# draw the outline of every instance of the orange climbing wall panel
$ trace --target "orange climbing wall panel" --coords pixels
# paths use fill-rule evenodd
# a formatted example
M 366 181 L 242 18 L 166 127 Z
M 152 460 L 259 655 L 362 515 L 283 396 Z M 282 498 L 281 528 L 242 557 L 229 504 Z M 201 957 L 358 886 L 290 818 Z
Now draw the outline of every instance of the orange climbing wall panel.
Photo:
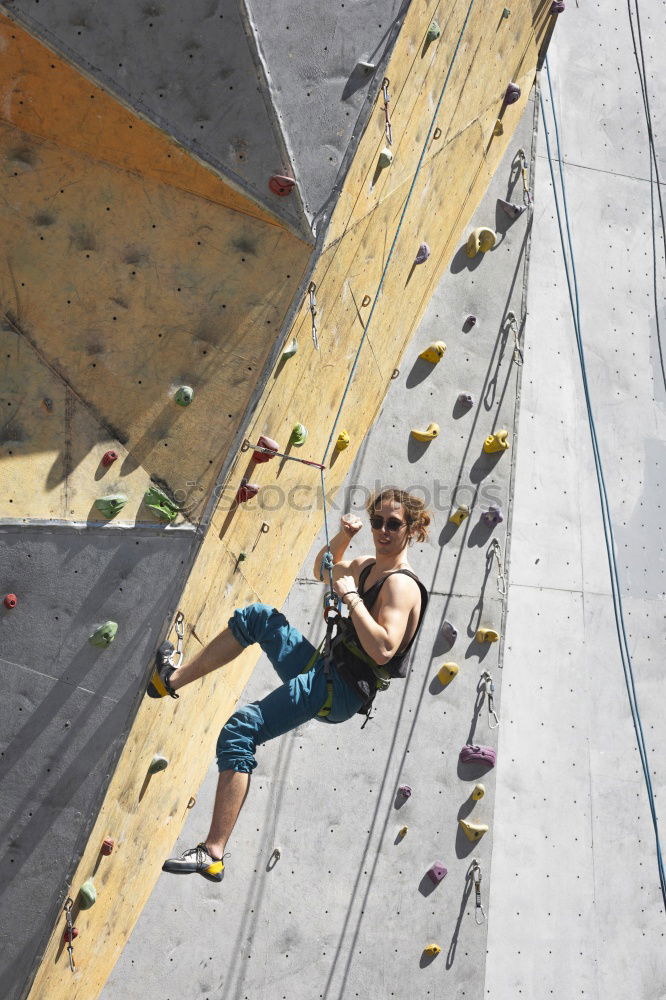
M 14 415 L 1 432 L 0 455 L 14 458 L 8 465 L 9 490 L 0 499 L 0 517 L 88 519 L 100 488 L 95 476 L 103 450 L 113 446 L 122 454 L 102 492 L 121 491 L 129 497 L 122 517 L 129 521 L 154 519 L 140 503 L 149 476 L 164 482 L 194 521 L 200 514 L 310 256 L 310 248 L 282 228 L 261 219 L 244 200 L 153 128 L 126 110 L 5 19 L 0 19 L 0 40 L 17 76 L 12 85 L 5 79 L 0 126 L 0 158 L 5 196 L 0 209 L 4 251 L 0 268 L 1 336 L 4 355 L 3 392 Z M 88 432 L 76 438 L 68 431 L 64 387 L 69 403 L 87 412 Z M 173 403 L 174 390 L 183 383 L 195 388 L 195 400 L 186 410 Z M 60 389 L 42 390 L 45 370 L 61 382 Z M 169 155 L 177 164 L 162 171 L 157 165 Z M 53 402 L 44 421 L 44 396 Z
M 223 673 L 191 687 L 179 701 L 143 701 L 72 884 L 73 895 L 94 870 L 102 838 L 115 836 L 118 847 L 98 877 L 98 902 L 92 910 L 77 914 L 77 975 L 72 977 L 59 947 L 62 927 L 57 926 L 42 962 L 30 998 L 95 998 L 124 944 L 180 829 L 187 806 L 210 762 L 217 729 L 231 713 L 258 655 L 250 649 Z M 358 368 L 338 427 L 350 431 L 352 446 L 332 459 L 325 481 L 332 495 L 345 477 L 383 399 L 390 378 L 446 265 L 466 237 L 465 227 L 509 142 L 527 93 L 506 118 L 505 135 L 488 145 L 487 132 L 494 110 L 479 106 L 477 115 L 433 155 L 418 180 Z M 281 605 L 321 523 L 321 506 L 313 502 L 319 471 L 276 459 L 252 468 L 248 452 L 237 455 L 230 469 L 226 487 L 181 600 L 186 622 L 186 656 L 215 635 L 235 607 L 256 599 Z M 300 347 L 294 357 L 275 368 L 253 413 L 247 435 L 252 440 L 266 432 L 285 448 L 294 422 L 305 422 L 310 434 L 299 456 L 320 460 L 369 311 L 361 299 L 374 292 L 411 182 L 406 180 L 349 226 L 341 223 L 338 239 L 321 254 L 313 272 L 319 306 L 320 352 L 313 351 L 308 303 L 301 305 L 287 337 L 295 336 Z M 269 511 L 256 500 L 230 511 L 228 502 L 246 473 L 259 484 L 279 486 L 285 498 L 292 489 L 292 501 Z M 417 2 L 411 6 L 386 75 L 397 77 L 406 63 L 410 42 L 437 7 Z M 513 78 L 531 82 L 536 62 L 535 47 L 527 44 Z M 167 750 L 170 770 L 145 782 L 145 768 L 154 753 Z M 361 177 L 374 167 L 375 145 L 359 149 Z M 433 251 L 427 264 L 413 268 L 414 254 L 424 238 Z M 501 6 L 479 8 L 475 18 L 500 17 Z M 537 31 L 530 8 L 521 8 L 530 19 L 526 33 Z M 341 214 L 355 193 L 343 191 Z M 467 4 L 455 3 L 456 24 Z M 237 557 L 242 550 L 248 557 L 239 567 Z

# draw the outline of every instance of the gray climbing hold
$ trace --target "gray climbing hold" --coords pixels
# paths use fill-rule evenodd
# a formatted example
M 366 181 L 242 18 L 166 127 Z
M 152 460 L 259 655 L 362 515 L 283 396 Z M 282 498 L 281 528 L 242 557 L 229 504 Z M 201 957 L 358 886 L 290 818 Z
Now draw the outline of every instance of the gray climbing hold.
M 154 755 L 148 768 L 148 774 L 154 774 L 165 770 L 168 766 L 169 762 L 167 758 L 161 755 Z
M 447 620 L 445 620 L 442 625 L 441 630 L 441 634 L 445 641 L 452 645 L 456 640 L 458 635 L 458 631 L 452 623 Z
M 378 159 L 378 163 L 379 167 L 384 168 L 390 165 L 393 161 L 393 154 L 391 150 L 386 147 L 381 150 Z
M 473 396 L 469 393 L 465 392 L 460 392 L 457 399 L 459 405 L 466 408 L 469 408 L 473 406 L 474 402 Z
M 116 636 L 118 628 L 118 624 L 113 621 L 107 621 L 96 629 L 89 637 L 89 642 L 93 645 L 100 648 L 105 648 L 109 646 Z
M 508 202 L 502 199 L 498 199 L 498 204 L 507 215 L 512 219 L 518 218 L 523 212 L 526 206 Z

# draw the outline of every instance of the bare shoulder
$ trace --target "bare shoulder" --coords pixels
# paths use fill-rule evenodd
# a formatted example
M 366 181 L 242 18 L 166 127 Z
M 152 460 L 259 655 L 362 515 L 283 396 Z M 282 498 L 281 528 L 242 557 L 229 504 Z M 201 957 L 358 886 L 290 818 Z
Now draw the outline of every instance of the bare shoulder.
M 421 591 L 415 579 L 405 573 L 394 572 L 387 577 L 380 591 L 380 601 L 404 608 L 406 610 L 411 610 L 421 599 Z

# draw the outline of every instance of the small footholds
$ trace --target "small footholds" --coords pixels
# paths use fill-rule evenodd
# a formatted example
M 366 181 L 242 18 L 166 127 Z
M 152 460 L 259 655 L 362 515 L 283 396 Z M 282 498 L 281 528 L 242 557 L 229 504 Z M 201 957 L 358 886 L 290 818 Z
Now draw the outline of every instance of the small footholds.
M 408 831 L 408 827 L 406 826 L 402 826 L 398 832 L 398 835 L 399 839 L 403 839 L 406 835 Z
M 427 945 L 424 949 L 424 953 L 429 956 L 434 956 L 438 955 L 441 951 L 441 947 L 436 943 L 432 943 Z
M 370 304 L 371 300 L 371 296 L 367 294 L 363 297 L 361 304 L 361 307 L 366 307 Z
M 98 498 L 93 505 L 108 518 L 112 518 L 123 509 L 127 502 L 127 496 L 120 494 L 114 494 Z
M 474 801 L 478 801 L 485 796 L 485 786 L 481 783 L 477 783 L 472 790 L 471 797 Z
M 105 648 L 112 643 L 116 636 L 118 628 L 118 624 L 113 621 L 107 621 L 96 629 L 89 637 L 89 642 L 96 647 Z
M 490 643 L 497 642 L 500 637 L 498 632 L 494 629 L 482 627 L 477 630 L 476 635 L 476 641 L 479 643 Z
M 464 324 L 464 329 L 470 329 L 476 325 L 477 319 L 476 315 L 470 314 L 465 318 Z
M 471 408 L 474 404 L 474 398 L 470 393 L 462 392 L 458 395 L 457 400 L 459 405 L 467 409 Z
M 489 826 L 485 824 L 470 822 L 460 818 L 459 823 L 461 828 L 471 842 L 477 841 L 489 830 Z
M 511 13 L 510 9 L 505 7 L 502 12 L 502 17 L 503 19 L 507 19 L 509 18 Z
M 112 853 L 115 845 L 115 841 L 110 838 L 105 838 L 102 844 L 101 849 L 101 854 L 105 856 L 110 856 Z
M 459 672 L 459 665 L 454 662 L 446 662 L 439 668 L 437 676 L 440 682 L 443 686 L 446 686 L 456 677 Z
M 344 430 L 340 432 L 336 441 L 335 450 L 340 451 L 345 450 L 349 446 L 350 442 L 350 436 L 348 432 Z
M 9 593 L 5 595 L 3 602 L 5 607 L 9 609 L 15 608 L 17 604 L 17 597 L 14 593 Z
M 151 775 L 165 770 L 168 766 L 169 762 L 167 758 L 161 755 L 154 755 L 148 767 L 148 773 Z
M 428 442 L 436 438 L 440 432 L 439 426 L 435 423 L 430 423 L 425 430 L 415 429 L 411 429 L 411 434 L 418 442 Z
M 504 128 L 502 120 L 498 118 L 495 123 L 493 130 L 493 136 L 496 137 L 502 136 L 504 133 Z
M 487 525 L 493 527 L 503 521 L 503 514 L 501 508 L 495 505 L 491 505 L 487 510 L 481 514 L 481 520 Z
M 469 235 L 466 245 L 466 253 L 469 259 L 473 259 L 477 256 L 479 252 L 485 253 L 494 247 L 496 243 L 496 233 L 491 229 L 487 227 L 477 227 Z
M 279 847 L 275 847 L 272 852 L 269 861 L 272 860 L 276 861 L 280 860 L 281 856 L 281 851 Z
M 426 42 L 430 43 L 436 40 L 440 37 L 441 33 L 440 27 L 437 21 L 433 20 L 428 29 L 426 36 Z
M 432 866 L 428 869 L 427 874 L 430 879 L 435 885 L 439 884 L 447 874 L 448 870 L 441 861 L 435 861 Z
M 442 131 L 441 127 L 437 126 L 434 130 L 432 138 L 434 139 L 432 140 L 438 140 L 440 137 L 441 139 Z
M 47 397 L 43 397 L 42 403 L 44 407 L 47 412 L 51 412 L 53 408 L 53 401 Z
M 552 14 L 559 14 L 564 12 L 565 8 L 565 4 L 564 0 L 555 0 L 551 3 L 550 12 Z
M 247 559 L 247 554 L 244 552 L 240 552 L 238 555 L 235 566 L 234 571 L 235 573 L 238 569 L 240 564 Z
M 285 349 L 282 354 L 282 360 L 286 361 L 292 357 L 297 353 L 298 348 L 298 344 L 295 338 L 293 338 L 290 343 Z
M 275 441 L 263 435 L 259 437 L 256 447 L 262 449 L 266 449 L 266 451 L 261 451 L 255 450 L 253 453 L 253 461 L 258 464 L 265 463 L 271 460 L 280 450 L 279 444 Z M 273 454 L 266 453 L 271 451 Z
M 300 447 L 305 443 L 308 434 L 307 430 L 303 424 L 297 423 L 293 428 L 290 436 L 289 443 L 294 447 Z
M 436 342 L 432 342 L 424 351 L 419 354 L 419 358 L 436 365 L 443 357 L 446 350 L 446 344 L 440 340 Z
M 375 64 L 364 60 L 358 60 L 357 65 L 364 73 L 369 74 L 375 70 L 376 66 Z
M 441 634 L 445 641 L 452 645 L 456 640 L 458 635 L 458 631 L 454 625 L 446 619 L 441 626 Z
M 381 151 L 378 158 L 378 167 L 383 168 L 390 166 L 393 161 L 393 153 L 388 147 L 384 147 Z
M 245 478 L 243 478 L 235 498 L 237 503 L 244 503 L 256 496 L 260 488 L 258 484 L 251 483 Z
M 508 434 L 508 430 L 502 429 L 486 437 L 484 441 L 483 450 L 486 453 L 494 453 L 504 451 L 509 448 Z
M 429 257 L 431 252 L 428 243 L 422 243 L 420 245 L 415 258 L 414 264 L 419 265 L 425 262 Z
M 175 394 L 174 399 L 177 404 L 182 407 L 189 406 L 193 399 L 194 395 L 194 391 L 191 387 L 184 385 L 178 388 Z
M 505 93 L 505 103 L 508 105 L 516 103 L 521 98 L 521 89 L 515 82 L 510 82 Z
M 144 495 L 143 502 L 160 520 L 171 522 L 177 517 L 179 511 L 177 506 L 168 496 L 165 492 L 155 485 L 151 485 Z
M 279 196 L 286 196 L 292 193 L 295 186 L 295 179 L 288 176 L 275 174 L 269 179 L 269 187 L 272 192 Z
M 81 909 L 89 909 L 95 904 L 97 897 L 96 889 L 92 880 L 88 879 L 81 887 L 79 893 L 79 904 Z
M 510 218 L 514 220 L 520 216 L 525 210 L 526 206 L 508 202 L 502 199 L 498 199 L 498 205 Z
M 496 763 L 496 752 L 494 748 L 487 746 L 480 745 L 466 744 L 461 749 L 459 756 L 460 763 L 482 763 L 493 767 Z
M 398 787 L 398 793 L 404 798 L 409 798 L 412 794 L 412 788 L 408 785 L 404 784 Z
M 102 457 L 101 462 L 104 467 L 107 467 L 114 463 L 119 457 L 118 452 L 114 450 L 107 450 Z
M 466 505 L 461 505 L 449 516 L 449 522 L 459 525 L 467 518 L 470 516 L 470 508 Z

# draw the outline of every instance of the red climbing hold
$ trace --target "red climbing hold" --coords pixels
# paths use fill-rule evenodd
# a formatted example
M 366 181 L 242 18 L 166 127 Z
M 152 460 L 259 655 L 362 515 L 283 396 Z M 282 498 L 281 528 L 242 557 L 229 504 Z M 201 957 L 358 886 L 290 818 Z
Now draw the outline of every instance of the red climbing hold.
M 295 186 L 295 179 L 284 175 L 273 175 L 269 181 L 269 187 L 272 192 L 279 196 L 285 196 L 290 194 Z
M 279 444 L 273 440 L 262 435 L 259 437 L 256 448 L 260 448 L 267 449 L 277 454 L 279 451 Z M 274 456 L 261 451 L 253 451 L 253 461 L 257 463 L 263 463 L 268 462 Z
M 12 609 L 16 607 L 17 603 L 17 599 L 16 594 L 10 593 L 5 596 L 4 600 L 4 604 L 8 609 Z
M 105 838 L 102 845 L 101 850 L 102 855 L 109 856 L 112 852 L 114 848 L 115 844 L 114 840 L 110 838 Z
M 63 934 L 63 941 L 69 944 L 73 939 L 77 937 L 79 933 L 78 928 L 72 927 L 70 937 L 70 930 L 66 927 Z
M 103 466 L 107 467 L 114 463 L 119 457 L 118 453 L 114 450 L 109 450 L 103 454 L 102 461 Z
M 256 496 L 260 487 L 256 484 L 249 483 L 244 477 L 242 480 L 236 496 L 236 502 L 241 503 L 246 502 Z

